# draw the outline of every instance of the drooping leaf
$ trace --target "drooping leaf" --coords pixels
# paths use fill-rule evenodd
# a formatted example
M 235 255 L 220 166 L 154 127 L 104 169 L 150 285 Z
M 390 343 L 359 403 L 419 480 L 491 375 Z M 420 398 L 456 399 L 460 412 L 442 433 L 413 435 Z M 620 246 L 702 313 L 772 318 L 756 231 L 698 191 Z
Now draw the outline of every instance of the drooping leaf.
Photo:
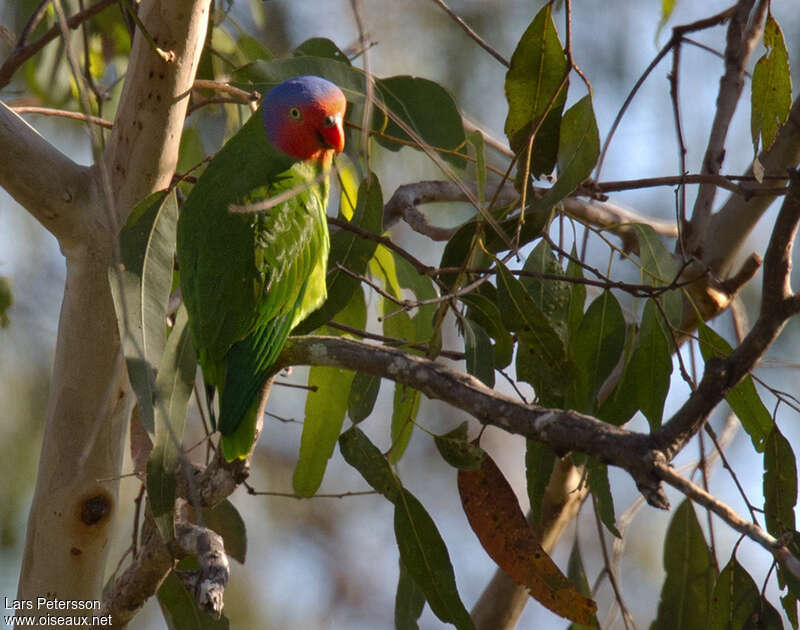
M 341 228 L 331 236 L 331 245 L 328 263 L 327 288 L 327 298 L 322 306 L 295 328 L 295 334 L 306 334 L 327 322 L 348 304 L 352 295 L 360 285 L 359 280 L 341 271 L 338 264 L 355 274 L 363 275 L 375 251 L 376 242 Z M 359 186 L 357 207 L 351 223 L 358 228 L 377 235 L 382 232 L 382 220 L 383 204 L 380 184 L 376 176 L 373 174 Z
M 513 342 L 510 334 L 503 325 L 500 311 L 496 303 L 480 293 L 474 292 L 460 297 L 461 301 L 468 306 L 467 317 L 481 326 L 495 341 L 493 348 L 493 363 L 499 369 L 503 369 L 511 362 L 513 350 Z
M 457 591 L 454 572 L 447 549 L 433 521 L 425 509 L 409 491 L 404 489 L 395 505 L 394 517 L 395 533 L 401 558 L 410 573 L 423 592 L 433 612 L 443 621 L 451 623 L 460 630 L 474 629 L 475 627 Z
M 773 427 L 773 421 L 771 416 L 759 396 L 752 379 L 748 374 L 737 386 L 730 390 L 726 397 L 728 403 L 741 422 L 743 427 L 750 437 L 755 449 L 759 452 L 764 452 L 765 442 Z M 725 358 L 731 354 L 732 349 L 725 339 L 708 326 L 701 322 L 699 326 L 700 349 L 704 360 L 714 357 Z
M 416 418 L 421 400 L 421 395 L 419 391 L 402 384 L 396 382 L 393 403 L 393 410 L 391 424 L 392 447 L 388 455 L 390 463 L 395 464 L 401 459 L 407 447 L 414 429 Z
M 339 439 L 339 448 L 346 462 L 358 471 L 372 488 L 383 495 L 392 503 L 398 501 L 402 485 L 396 476 L 384 455 L 377 449 L 363 432 L 355 426 L 342 433 Z
M 166 314 L 171 284 L 177 221 L 177 202 L 174 191 L 157 191 L 136 205 L 120 233 L 120 268 L 109 268 L 109 279 L 130 381 L 139 402 L 141 419 L 151 438 L 154 433 L 154 420 L 153 401 L 155 393 L 155 373 L 166 339 Z
M 394 518 L 395 533 L 401 561 L 414 581 L 422 591 L 432 610 L 442 621 L 452 623 L 460 630 L 474 630 L 474 625 L 459 596 L 448 552 L 435 524 L 418 500 L 404 488 L 393 472 L 388 461 L 360 430 L 355 426 L 343 433 L 339 440 L 340 448 L 346 461 L 360 472 L 366 481 L 395 505 Z
M 795 529 L 795 515 L 794 511 L 797 500 L 798 488 L 796 458 L 789 441 L 782 435 L 777 426 L 774 425 L 766 441 L 764 451 L 764 472 L 763 476 L 764 510 L 767 531 L 777 538 Z
M 328 460 L 332 454 L 341 430 L 347 408 L 350 389 L 354 375 L 353 371 L 321 366 L 312 366 L 309 370 L 308 384 L 312 389 L 307 396 L 298 462 L 293 475 L 293 487 L 297 495 L 310 498 L 317 491 L 322 481 Z
M 517 332 L 520 340 L 520 346 L 517 353 L 517 365 L 518 377 L 531 383 L 542 401 L 549 401 L 556 399 L 565 389 L 570 381 L 571 371 L 563 342 L 548 320 L 518 280 L 514 278 L 504 265 L 498 261 L 498 304 L 504 322 L 509 330 Z
M 568 329 L 570 337 L 575 334 L 583 317 L 586 298 L 586 285 L 576 282 L 571 284 L 568 312 Z M 566 273 L 568 277 L 579 279 L 584 277 L 581 267 L 575 262 L 577 259 L 577 252 L 573 246 Z
M 381 383 L 380 377 L 362 372 L 357 372 L 354 377 L 351 385 L 347 409 L 350 420 L 355 424 L 359 423 L 368 417 L 373 410 L 379 391 Z
M 608 530 L 618 538 L 622 538 L 616 526 L 614 510 L 613 497 L 610 488 L 607 466 L 596 459 L 597 458 L 589 457 L 587 465 L 587 479 L 589 488 L 595 497 L 597 502 L 597 510 L 601 520 Z
M 599 134 L 590 96 L 588 94 L 567 110 L 561 119 L 557 161 L 558 167 L 558 177 L 554 185 L 545 192 L 542 197 L 533 202 L 528 212 L 534 215 L 542 214 L 571 193 L 585 180 L 589 177 L 598 159 L 600 150 Z
M 465 135 L 461 115 L 451 95 L 440 85 L 430 80 L 418 77 L 406 76 L 396 76 L 376 80 L 376 86 L 383 98 L 385 103 L 405 124 L 431 147 L 446 149 L 451 151 L 439 153 L 441 157 L 462 169 L 467 164 L 463 158 L 453 153 L 465 143 Z M 415 140 L 390 117 L 384 131 L 384 135 L 408 141 Z M 382 136 L 377 136 L 378 143 L 395 152 L 405 146 Z
M 530 504 L 532 523 L 541 524 L 542 520 L 542 506 L 545 493 L 551 477 L 556 458 L 556 454 L 547 443 L 529 439 L 526 442 L 525 464 L 526 468 L 526 486 Z
M 562 338 L 566 343 L 567 335 L 571 287 L 569 283 L 549 278 L 540 278 L 521 276 L 520 281 Z M 527 258 L 523 270 L 533 273 L 559 276 L 565 274 L 554 254 L 550 246 L 545 240 L 541 240 Z
M 706 628 L 712 595 L 716 578 L 716 573 L 710 551 L 707 545 L 690 500 L 685 499 L 675 511 L 668 528 L 663 551 L 663 560 L 666 574 L 661 593 L 657 617 L 651 626 L 651 630 L 694 630 Z
M 638 407 L 648 420 L 651 430 L 654 431 L 661 426 L 664 404 L 669 387 L 672 368 L 670 344 L 659 322 L 659 314 L 652 299 L 648 299 L 645 306 L 635 348 L 626 370 L 625 382 L 629 384 L 628 394 L 634 396 Z
M 399 561 L 399 576 L 395 599 L 395 630 L 419 630 L 417 622 L 422 612 L 425 602 L 425 596 L 408 571 L 402 561 Z
M 763 150 L 769 149 L 774 142 L 778 129 L 787 121 L 792 102 L 792 92 L 788 53 L 781 28 L 770 12 L 764 25 L 763 44 L 768 49 L 755 65 L 752 81 L 752 96 L 751 131 L 754 149 L 754 154 L 758 152 L 760 138 Z
M 467 139 L 474 147 L 476 155 L 476 164 L 475 169 L 476 173 L 477 193 L 478 202 L 481 207 L 485 207 L 486 166 L 483 135 L 478 129 L 468 134 Z
M 469 424 L 465 421 L 455 429 L 443 435 L 434 436 L 435 443 L 439 452 L 445 461 L 455 468 L 466 470 L 473 470 L 481 466 L 485 453 L 480 447 L 468 441 L 467 431 Z
M 596 394 L 619 360 L 625 341 L 625 323 L 619 303 L 610 291 L 606 290 L 591 303 L 574 335 L 570 339 L 570 354 L 576 368 L 576 376 L 570 389 L 571 407 L 583 412 L 592 412 L 596 404 Z
M 181 306 L 177 312 L 175 322 L 164 349 L 155 383 L 155 432 L 152 451 L 147 463 L 147 491 L 151 509 L 163 539 L 170 542 L 174 536 L 173 521 L 177 469 L 179 461 L 179 447 L 183 438 L 189 399 L 191 395 L 197 368 L 197 364 L 188 323 L 188 317 L 185 307 Z
M 494 387 L 495 379 L 492 357 L 492 348 L 489 336 L 481 326 L 469 318 L 463 318 L 464 343 L 465 347 L 467 372 L 480 380 L 489 387 Z
M 544 117 L 532 147 L 530 172 L 535 175 L 550 173 L 555 165 L 559 142 L 560 119 L 567 93 L 567 84 L 561 85 L 568 66 L 552 17 L 552 7 L 547 3 L 538 13 L 521 38 L 512 56 L 505 81 L 505 90 L 509 108 L 504 129 L 514 153 L 525 152 L 520 158 L 523 166 L 527 157 L 528 138 L 534 127 Z
M 8 278 L 4 276 L 0 276 L 0 328 L 4 328 L 9 325 L 8 310 L 13 303 L 13 298 Z
M 580 594 L 587 598 L 591 598 L 591 591 L 583 564 L 579 544 L 578 538 L 576 535 L 568 562 L 567 574 L 568 578 L 577 589 Z M 590 626 L 585 625 L 573 622 L 567 630 L 589 630 Z
M 475 470 L 460 470 L 458 474 L 458 485 L 463 507 L 471 527 L 489 556 L 518 584 L 526 586 L 534 598 L 550 610 L 563 617 L 594 627 L 599 627 L 595 616 L 596 606 L 594 601 L 581 595 L 576 588 L 563 574 L 544 550 L 521 510 L 514 491 L 493 460 L 487 454 L 481 467 Z
M 247 544 L 246 525 L 238 510 L 229 500 L 225 499 L 212 508 L 204 508 L 202 512 L 205 526 L 217 533 L 223 538 L 226 555 L 244 564 L 247 550 Z
M 596 412 L 598 418 L 615 425 L 620 426 L 630 420 L 639 408 L 638 394 L 635 389 L 639 374 L 632 374 L 631 361 L 635 344 L 638 338 L 638 331 L 636 326 L 628 326 L 622 360 L 622 375 L 610 393 L 600 404 Z
M 157 597 L 163 615 L 169 630 L 182 630 L 188 628 L 199 630 L 228 630 L 230 626 L 228 619 L 223 615 L 219 620 L 215 620 L 210 614 L 200 609 L 192 596 L 186 589 L 183 583 L 174 571 L 170 571 L 157 591 Z
M 642 283 L 657 287 L 670 285 L 674 281 L 679 270 L 679 264 L 675 257 L 665 246 L 661 238 L 650 225 L 642 224 L 634 224 L 633 226 L 637 233 L 639 246 L 639 254 L 641 266 L 640 273 Z M 674 327 L 679 327 L 681 321 L 683 306 L 683 298 L 680 289 L 674 289 L 663 293 L 657 298 L 661 304 L 670 325 Z

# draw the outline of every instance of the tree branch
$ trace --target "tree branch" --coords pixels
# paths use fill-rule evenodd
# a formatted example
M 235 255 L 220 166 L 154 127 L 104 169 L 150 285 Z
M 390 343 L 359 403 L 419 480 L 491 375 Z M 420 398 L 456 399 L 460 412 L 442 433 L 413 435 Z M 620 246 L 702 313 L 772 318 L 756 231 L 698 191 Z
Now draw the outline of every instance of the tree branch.
M 118 324 L 107 278 L 119 227 L 136 202 L 154 190 L 165 187 L 171 179 L 185 115 L 188 94 L 204 40 L 210 0 L 145 0 L 140 7 L 147 28 L 175 45 L 177 61 L 165 66 L 139 34 L 135 36 L 123 98 L 104 163 L 88 169 L 76 166 L 58 153 L 4 106 L 0 106 L 0 133 L 3 147 L 13 147 L 12 159 L 0 160 L 1 181 L 58 239 L 66 258 L 67 274 L 45 422 L 45 431 L 17 597 L 31 600 L 53 591 L 66 600 L 98 599 L 102 594 L 105 563 L 117 510 L 117 492 L 127 425 L 134 400 L 120 350 Z M 30 173 L 14 173 L 14 167 L 30 169 Z M 136 141 L 136 147 L 127 146 L 123 139 Z M 117 166 L 125 177 L 113 177 Z M 148 108 L 148 100 L 159 104 Z M 112 205 L 118 213 L 109 215 Z M 77 25 L 73 16 L 68 25 Z
M 790 187 L 776 221 L 765 256 L 761 310 L 759 316 L 750 332 L 730 356 L 723 360 L 713 359 L 707 362 L 705 373 L 697 388 L 675 414 L 652 436 L 670 461 L 701 427 L 708 415 L 724 396 L 744 378 L 779 334 L 787 319 L 799 309 L 800 299 L 791 293 L 790 283 L 791 255 L 800 217 L 800 174 L 792 172 Z
M 38 134 L 31 126 L 0 101 L 0 144 L 3 148 L 4 156 L 0 163 L 0 184 L 50 232 L 65 246 L 77 244 L 85 236 L 87 209 L 92 205 L 95 193 L 89 168 L 78 165 L 59 151 Z
M 748 28 L 748 17 L 755 0 L 739 0 L 728 25 L 725 55 L 725 72 L 720 80 L 716 110 L 702 167 L 701 173 L 718 174 L 725 156 L 724 146 L 729 126 L 739 100 L 744 83 L 745 66 L 760 35 L 760 25 L 763 21 L 768 3 L 763 0 L 759 0 L 759 5 L 753 20 L 754 27 Z M 704 182 L 699 189 L 693 210 L 687 244 L 687 251 L 692 253 L 702 246 L 707 237 L 712 205 L 716 192 L 716 185 Z
M 776 198 L 775 196 L 757 196 L 747 199 L 735 194 L 730 196 L 721 208 L 712 216 L 708 231 L 716 236 L 705 243 L 701 259 L 717 277 L 725 277 L 748 235 L 766 210 Z M 793 103 L 787 122 L 779 128 L 775 141 L 769 150 L 761 152 L 758 159 L 764 168 L 765 175 L 783 178 L 787 178 L 787 169 L 796 167 L 800 162 L 800 96 Z M 760 190 L 777 183 L 773 178 L 770 182 L 765 179 L 762 183 L 743 183 L 742 187 L 749 191 Z M 745 173 L 749 178 L 753 175 L 752 165 Z

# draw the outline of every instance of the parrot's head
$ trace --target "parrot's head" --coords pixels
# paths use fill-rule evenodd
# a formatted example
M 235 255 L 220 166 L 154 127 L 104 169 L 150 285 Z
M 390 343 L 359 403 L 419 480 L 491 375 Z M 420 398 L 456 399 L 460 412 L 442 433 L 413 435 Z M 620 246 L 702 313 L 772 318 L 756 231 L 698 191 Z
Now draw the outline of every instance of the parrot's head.
M 345 141 L 343 123 L 346 106 L 346 100 L 341 90 L 334 84 L 317 76 L 305 75 L 286 80 L 270 90 L 263 101 L 263 114 L 267 137 L 273 145 L 285 153 L 300 160 L 314 159 L 329 163 L 334 154 L 343 151 Z

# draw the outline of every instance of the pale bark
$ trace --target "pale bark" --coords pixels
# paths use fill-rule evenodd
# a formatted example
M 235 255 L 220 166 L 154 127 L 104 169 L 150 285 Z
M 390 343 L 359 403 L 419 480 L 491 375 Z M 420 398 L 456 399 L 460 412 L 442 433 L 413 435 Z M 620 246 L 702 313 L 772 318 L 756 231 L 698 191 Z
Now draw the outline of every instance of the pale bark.
M 18 594 L 24 600 L 50 595 L 63 599 L 100 599 L 113 521 L 118 513 L 116 500 L 127 424 L 134 401 L 120 352 L 117 320 L 107 278 L 118 230 L 137 201 L 169 183 L 174 170 L 190 90 L 205 38 L 210 0 L 145 0 L 138 9 L 146 27 L 162 48 L 174 52 L 174 60 L 166 63 L 140 34 L 135 35 L 123 97 L 110 141 L 101 163 L 89 169 L 77 165 L 51 147 L 17 116 L 0 105 L 0 143 L 13 159 L 0 160 L 0 184 L 56 237 L 66 258 L 67 274 L 46 416 L 44 441 L 29 524 Z

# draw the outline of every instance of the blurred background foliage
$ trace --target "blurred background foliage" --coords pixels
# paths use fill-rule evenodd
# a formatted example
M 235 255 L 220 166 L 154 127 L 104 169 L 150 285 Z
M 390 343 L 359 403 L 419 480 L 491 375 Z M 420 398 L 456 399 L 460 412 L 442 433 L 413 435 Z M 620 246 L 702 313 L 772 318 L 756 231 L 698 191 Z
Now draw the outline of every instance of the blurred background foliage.
M 249 545 L 246 568 L 236 565 L 226 597 L 226 612 L 235 628 L 390 628 L 398 566 L 388 502 L 376 496 L 299 500 L 277 496 L 249 496 L 241 490 L 232 498 L 247 522 Z M 4 439 L 0 470 L 0 596 L 14 597 L 25 533 L 25 521 L 35 476 L 64 276 L 63 260 L 55 240 L 4 192 L 0 190 L 0 400 L 5 401 L 0 426 Z M 378 76 L 409 74 L 437 81 L 451 93 L 462 112 L 496 138 L 502 138 L 507 107 L 503 89 L 505 69 L 467 37 L 432 1 L 363 1 L 371 69 Z M 669 25 L 689 22 L 727 8 L 728 1 L 678 2 L 667 28 L 660 31 L 661 1 L 575 3 L 573 42 L 575 59 L 593 83 L 595 111 L 602 139 L 630 87 L 669 35 Z M 349 55 L 359 51 L 358 35 L 349 0 L 216 0 L 210 50 L 203 56 L 198 78 L 223 78 L 252 57 L 285 56 L 310 37 L 328 37 Z M 475 601 L 493 572 L 493 565 L 469 531 L 455 490 L 454 473 L 436 454 L 433 441 L 415 437 L 399 466 L 400 476 L 432 513 L 449 547 L 462 596 L 469 607 Z M 678 163 L 665 61 L 645 84 L 612 144 L 603 177 L 610 180 L 678 173 Z M 116 4 L 90 20 L 87 37 L 76 31 L 71 43 L 78 55 L 88 55 L 95 115 L 113 120 L 130 48 L 131 18 Z M 661 552 L 668 518 L 649 508 L 638 513 L 625 538 L 619 571 L 625 600 L 642 627 L 655 617 L 663 574 Z M 304 392 L 277 386 L 269 402 L 271 416 L 253 461 L 252 485 L 258 490 L 290 492 L 300 432 Z M 81 111 L 60 37 L 30 59 L 0 91 L 0 98 L 9 105 L 36 105 Z M 723 62 L 699 48 L 685 47 L 680 69 L 689 170 L 699 171 Z M 507 58 L 542 3 L 528 0 L 451 0 L 450 7 Z M 247 109 L 214 103 L 189 115 L 178 170 L 186 171 L 216 149 L 239 126 Z M 442 177 L 437 167 L 421 153 L 403 148 L 398 155 L 376 146 L 372 164 L 387 198 L 400 184 Z M 758 372 L 772 387 L 796 392 L 797 323 L 791 321 Z M 73 121 L 32 115 L 26 117 L 44 137 L 81 164 L 91 163 L 91 145 L 84 126 Z M 580 536 L 590 584 L 602 567 L 591 510 L 585 510 L 576 526 L 568 527 L 553 558 L 564 568 L 573 537 Z M 490 429 L 484 441 L 524 501 L 524 442 Z M 742 98 L 730 133 L 723 173 L 740 173 L 752 159 L 747 98 Z M 0 60 L 6 58 L 39 2 L 35 0 L 0 0 Z M 737 436 L 728 453 L 752 502 L 761 503 L 761 462 L 744 434 Z M 629 191 L 612 197 L 653 218 L 673 218 L 675 199 L 670 188 Z M 795 0 L 775 0 L 771 6 L 786 36 L 793 69 L 800 67 L 800 17 Z M 441 434 L 464 419 L 463 414 L 423 398 L 417 419 L 429 429 Z M 335 455 L 320 492 L 336 493 L 365 489 L 357 474 Z M 439 261 L 441 248 L 398 224 L 391 237 L 424 260 Z M 425 209 L 434 225 L 454 226 L 472 216 L 466 204 L 439 204 Z M 639 496 L 628 476 L 610 471 L 618 518 Z M 567 624 L 531 601 L 519 628 L 563 628 Z M 770 558 L 745 541 L 738 557 L 758 582 L 765 577 Z M 392 388 L 384 387 L 365 430 L 388 424 L 392 411 Z M 711 492 L 739 509 L 743 507 L 728 477 L 717 471 L 711 481 Z M 775 208 L 765 216 L 743 252 L 762 251 Z M 130 627 L 159 629 L 164 623 L 152 602 Z M 34 41 L 56 23 L 49 3 L 27 40 Z M 731 530 L 715 527 L 722 564 L 737 538 Z M 724 45 L 724 27 L 698 33 L 697 40 L 720 51 Z M 610 262 L 607 247 L 591 242 L 589 260 L 603 269 Z M 675 378 L 667 400 L 666 414 L 687 394 L 685 383 Z M 123 480 L 120 500 L 131 507 L 139 486 L 135 479 Z M 757 278 L 741 294 L 751 315 L 758 305 Z M 131 521 L 121 518 L 117 559 L 128 545 Z M 608 610 L 613 594 L 605 581 L 597 593 L 601 612 Z M 296 369 L 278 380 L 305 384 L 308 370 Z M 613 261 L 619 278 L 636 280 L 638 271 Z M 68 15 L 89 6 L 89 0 L 63 1 Z M 730 320 L 726 315 L 714 327 L 732 340 Z M 792 443 L 800 437 L 790 420 L 781 426 Z M 424 628 L 441 627 L 427 609 L 420 624 Z M 695 459 L 698 450 L 690 446 L 676 465 Z M 451 325 L 443 347 L 455 346 L 455 331 Z M 386 449 L 386 431 L 375 431 L 377 445 Z M 575 82 L 567 107 L 583 95 Z M 719 428 L 726 414 L 718 411 L 711 421 Z M 647 422 L 639 417 L 631 427 L 643 431 Z M 563 11 L 555 12 L 563 41 Z M 371 304 L 370 316 L 374 321 L 379 305 Z

